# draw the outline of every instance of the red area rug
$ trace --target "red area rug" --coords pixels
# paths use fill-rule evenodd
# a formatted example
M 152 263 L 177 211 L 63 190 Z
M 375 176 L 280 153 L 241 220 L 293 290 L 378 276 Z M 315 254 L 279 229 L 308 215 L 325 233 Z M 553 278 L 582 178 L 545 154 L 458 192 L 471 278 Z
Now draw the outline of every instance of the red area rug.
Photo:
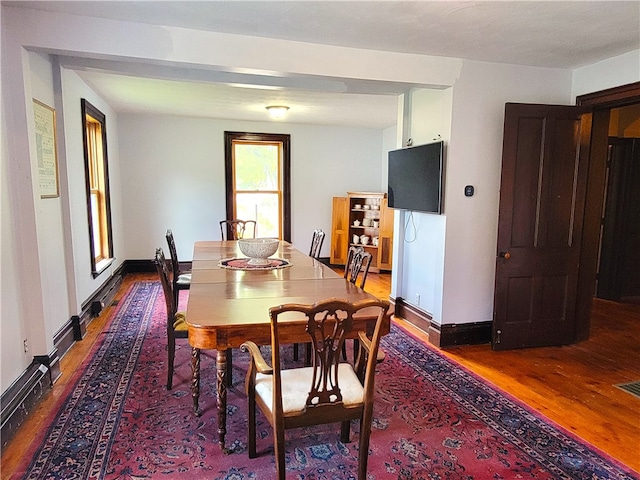
M 222 454 L 217 444 L 215 385 L 215 352 L 203 352 L 202 364 L 201 417 L 193 417 L 190 393 L 190 346 L 179 341 L 173 391 L 165 390 L 166 352 L 164 300 L 158 283 L 146 282 L 135 284 L 122 301 L 91 359 L 85 362 L 46 431 L 29 453 L 17 479 L 139 479 L 156 478 L 179 479 L 270 479 L 275 477 L 271 428 L 264 418 L 258 416 L 258 459 L 249 460 L 246 450 L 246 400 L 243 389 L 246 355 L 234 350 L 233 387 L 228 390 L 227 445 L 235 449 L 231 455 Z M 382 343 L 387 356 L 378 369 L 368 479 L 635 479 L 638 474 L 560 429 L 395 326 Z M 287 476 L 293 480 L 357 479 L 357 425 L 352 425 L 352 443 L 344 444 L 339 441 L 339 425 L 287 431 Z

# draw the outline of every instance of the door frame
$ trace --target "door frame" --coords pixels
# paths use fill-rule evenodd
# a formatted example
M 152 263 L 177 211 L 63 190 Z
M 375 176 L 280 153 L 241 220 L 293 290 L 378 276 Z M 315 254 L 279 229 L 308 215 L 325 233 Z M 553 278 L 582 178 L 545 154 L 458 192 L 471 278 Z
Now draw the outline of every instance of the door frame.
M 610 109 L 640 103 L 640 81 L 630 84 L 612 88 L 576 97 L 576 105 L 592 107 L 592 134 L 590 148 L 589 172 L 587 182 L 587 193 L 585 207 L 584 225 L 578 284 L 578 293 L 576 314 L 577 318 L 585 320 L 576 322 L 576 342 L 588 339 L 591 325 L 590 314 L 592 299 L 595 293 L 595 284 L 600 236 L 600 227 L 605 189 L 605 183 L 610 113 Z

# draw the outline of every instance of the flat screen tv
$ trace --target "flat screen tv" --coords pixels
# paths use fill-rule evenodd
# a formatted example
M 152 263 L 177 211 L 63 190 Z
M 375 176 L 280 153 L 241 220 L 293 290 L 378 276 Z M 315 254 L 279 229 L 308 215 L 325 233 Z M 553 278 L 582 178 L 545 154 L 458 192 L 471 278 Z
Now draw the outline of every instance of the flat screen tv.
M 442 210 L 444 166 L 444 144 L 442 140 L 433 143 L 394 150 L 388 153 L 388 204 L 390 208 L 441 214 Z

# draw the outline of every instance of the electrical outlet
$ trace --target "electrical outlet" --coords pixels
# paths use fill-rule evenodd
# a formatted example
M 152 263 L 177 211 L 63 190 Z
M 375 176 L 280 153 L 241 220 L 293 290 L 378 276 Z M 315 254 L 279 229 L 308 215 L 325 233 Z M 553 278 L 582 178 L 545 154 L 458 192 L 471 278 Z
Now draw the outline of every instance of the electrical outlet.
M 415 302 L 418 307 L 420 304 L 420 294 L 416 294 L 415 298 Z
M 27 339 L 24 339 L 23 342 L 24 353 L 27 353 L 29 350 L 28 346 L 28 342 Z

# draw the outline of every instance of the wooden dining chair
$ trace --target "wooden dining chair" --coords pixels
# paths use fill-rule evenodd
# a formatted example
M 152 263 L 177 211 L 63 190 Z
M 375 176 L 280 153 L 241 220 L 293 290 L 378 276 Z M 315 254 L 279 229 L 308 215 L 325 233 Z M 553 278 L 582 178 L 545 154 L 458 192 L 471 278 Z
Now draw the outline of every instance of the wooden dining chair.
M 176 338 L 188 338 L 188 333 L 185 312 L 177 312 L 177 306 L 176 297 L 173 290 L 173 284 L 170 278 L 169 266 L 162 249 L 157 247 L 155 255 L 155 262 L 157 270 L 163 289 L 165 299 L 167 319 L 166 326 L 168 345 L 167 389 L 171 391 L 174 369 L 174 365 Z
M 251 357 L 245 385 L 249 403 L 248 434 L 248 453 L 250 458 L 256 458 L 256 405 L 273 427 L 277 478 L 285 480 L 285 430 L 299 427 L 341 422 L 341 442 L 349 442 L 351 420 L 360 420 L 358 480 L 366 480 L 369 443 L 373 411 L 375 370 L 383 322 L 389 307 L 388 301 L 369 299 L 354 303 L 338 299 L 329 299 L 311 305 L 287 304 L 271 308 L 269 312 L 271 325 L 271 367 L 265 360 L 256 344 L 249 341 L 242 344 L 242 349 L 249 352 Z M 283 315 L 289 317 L 293 313 L 306 319 L 306 331 L 309 335 L 313 354 L 311 367 L 283 369 L 281 365 L 280 349 L 279 320 Z M 340 353 L 345 337 L 356 334 L 360 340 L 361 350 L 355 365 L 340 362 Z M 367 308 L 369 313 L 377 315 L 371 339 L 364 331 L 353 332 L 353 316 Z M 362 381 L 358 378 L 357 371 L 363 371 Z
M 351 283 L 356 284 L 359 277 L 361 278 L 359 288 L 364 289 L 370 265 L 373 257 L 371 253 L 366 251 L 363 247 L 355 246 L 351 246 L 349 249 L 347 259 L 347 264 L 345 265 L 344 278 L 349 280 Z M 342 350 L 343 358 L 347 359 L 347 350 L 346 343 L 343 343 Z M 354 338 L 353 343 L 354 356 L 358 349 L 358 340 Z
M 310 256 L 316 259 L 319 259 L 321 251 L 325 236 L 325 232 L 321 229 L 316 229 L 313 233 L 312 240 L 310 248 L 309 255 Z
M 190 289 L 191 281 L 191 270 L 187 269 L 181 269 L 180 266 L 177 255 L 177 251 L 173 234 L 171 229 L 167 229 L 166 234 L 166 238 L 171 259 L 171 279 L 176 306 L 179 304 L 179 291 Z
M 351 283 L 356 284 L 359 276 L 361 277 L 359 288 L 364 289 L 369 269 L 373 258 L 371 253 L 366 251 L 363 247 L 350 246 L 348 253 L 347 262 L 344 273 L 344 278 L 349 280 Z
M 368 272 L 372 259 L 372 253 L 365 251 L 363 247 L 350 246 L 348 253 L 347 262 L 344 273 L 344 278 L 349 280 L 351 283 L 356 284 L 359 277 L 361 278 L 359 287 L 363 289 L 367 278 Z M 294 344 L 293 349 L 293 356 L 294 360 L 298 360 L 299 356 L 299 344 Z M 306 363 L 309 364 L 310 360 L 310 352 L 309 345 L 306 345 Z M 346 361 L 347 355 L 347 348 L 344 342 L 342 348 L 343 357 Z M 354 355 L 358 348 L 357 340 L 354 338 Z
M 319 260 L 321 250 L 325 236 L 325 232 L 321 229 L 317 229 L 313 231 L 312 240 L 309 252 L 309 256 Z M 299 357 L 299 344 L 297 343 L 293 345 L 293 357 L 294 361 L 297 361 Z M 309 346 L 307 346 L 307 359 L 309 359 Z
M 224 240 L 236 240 L 244 238 L 256 238 L 257 234 L 257 224 L 255 220 L 246 220 L 233 219 L 229 220 L 224 220 L 220 221 L 221 239 Z

